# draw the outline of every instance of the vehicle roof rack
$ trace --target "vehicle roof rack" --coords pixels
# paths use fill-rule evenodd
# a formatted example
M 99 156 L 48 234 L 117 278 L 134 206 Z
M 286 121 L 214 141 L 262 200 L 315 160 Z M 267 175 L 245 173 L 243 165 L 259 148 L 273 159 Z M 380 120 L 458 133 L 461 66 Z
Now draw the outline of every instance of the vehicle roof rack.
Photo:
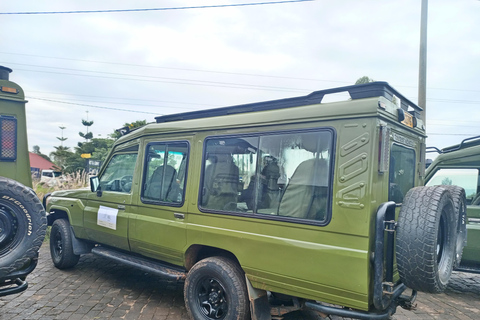
M 426 148 L 426 152 L 436 152 L 440 154 L 447 153 L 474 146 L 480 145 L 480 136 L 476 136 L 468 138 L 462 140 L 460 144 L 451 146 L 441 149 L 439 149 L 435 147 L 428 147 Z
M 120 134 L 120 136 L 124 136 L 125 135 L 142 127 L 143 126 L 139 127 L 132 128 L 129 126 L 124 126 L 124 127 L 117 129 L 114 130 Z
M 406 98 L 393 88 L 386 82 L 374 82 L 365 84 L 347 86 L 335 88 L 312 92 L 308 95 L 304 96 L 276 100 L 226 107 L 174 114 L 155 117 L 157 123 L 162 123 L 176 121 L 205 118 L 211 117 L 252 112 L 287 108 L 321 103 L 325 95 L 330 94 L 344 92 L 348 92 L 352 100 L 382 96 L 391 101 L 395 95 L 401 102 L 401 108 L 407 112 L 409 108 L 413 108 L 413 112 L 418 113 L 424 110 Z M 417 118 L 420 116 L 415 114 Z

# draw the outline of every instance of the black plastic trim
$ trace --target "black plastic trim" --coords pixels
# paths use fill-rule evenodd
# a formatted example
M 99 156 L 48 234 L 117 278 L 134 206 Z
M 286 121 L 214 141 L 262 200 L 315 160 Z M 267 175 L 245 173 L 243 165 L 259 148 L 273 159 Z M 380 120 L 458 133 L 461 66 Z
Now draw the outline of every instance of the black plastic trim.
M 43 203 L 44 210 L 46 210 L 46 204 L 47 198 L 51 196 L 52 193 L 51 192 L 46 194 L 45 194 L 42 200 L 42 205 Z
M 155 117 L 157 123 L 161 123 L 194 119 L 198 119 L 219 116 L 252 112 L 280 109 L 317 104 L 321 103 L 325 95 L 342 92 L 348 92 L 353 100 L 367 98 L 382 96 L 391 101 L 394 95 L 401 100 L 401 108 L 407 112 L 410 105 L 416 112 L 421 112 L 423 109 L 419 107 L 390 86 L 387 82 L 373 82 L 371 83 L 340 87 L 312 92 L 308 95 L 304 96 L 247 104 L 190 112 L 166 115 Z
M 171 280 L 177 281 L 181 281 L 185 279 L 186 275 L 185 270 L 177 267 L 146 258 L 122 252 L 117 250 L 102 246 L 97 246 L 92 249 L 91 252 L 97 255 L 114 260 L 114 261 L 119 262 L 134 268 Z

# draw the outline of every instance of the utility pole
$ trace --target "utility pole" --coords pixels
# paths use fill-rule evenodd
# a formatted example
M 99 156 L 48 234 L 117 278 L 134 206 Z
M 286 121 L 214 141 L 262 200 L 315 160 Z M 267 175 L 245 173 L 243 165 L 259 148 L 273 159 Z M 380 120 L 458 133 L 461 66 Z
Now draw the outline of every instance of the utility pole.
M 422 119 L 425 126 L 426 122 L 426 81 L 427 59 L 427 28 L 428 6 L 428 0 L 422 0 L 421 9 L 421 19 L 420 42 L 419 70 L 419 77 L 418 100 L 418 105 L 424 110 L 422 114 Z

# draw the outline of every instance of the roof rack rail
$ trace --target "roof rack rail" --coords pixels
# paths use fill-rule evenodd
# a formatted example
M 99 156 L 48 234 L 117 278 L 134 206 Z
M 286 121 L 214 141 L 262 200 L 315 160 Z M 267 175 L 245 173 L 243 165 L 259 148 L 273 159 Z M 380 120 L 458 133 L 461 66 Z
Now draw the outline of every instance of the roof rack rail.
M 440 154 L 448 153 L 451 152 L 459 150 L 464 148 L 468 148 L 473 146 L 480 145 L 480 136 L 476 136 L 468 138 L 462 140 L 460 144 L 451 146 L 441 149 L 439 149 L 435 147 L 428 147 L 426 148 L 426 152 L 436 152 Z
M 408 111 L 409 107 L 413 108 L 413 112 L 419 113 L 424 110 L 406 98 L 393 88 L 386 82 L 373 82 L 365 84 L 347 86 L 335 88 L 312 92 L 308 95 L 304 96 L 276 100 L 226 107 L 174 114 L 155 117 L 157 123 L 196 119 L 235 114 L 287 108 L 306 105 L 317 104 L 321 103 L 325 95 L 335 93 L 348 92 L 353 100 L 358 99 L 382 96 L 391 101 L 394 96 L 401 100 L 401 109 Z

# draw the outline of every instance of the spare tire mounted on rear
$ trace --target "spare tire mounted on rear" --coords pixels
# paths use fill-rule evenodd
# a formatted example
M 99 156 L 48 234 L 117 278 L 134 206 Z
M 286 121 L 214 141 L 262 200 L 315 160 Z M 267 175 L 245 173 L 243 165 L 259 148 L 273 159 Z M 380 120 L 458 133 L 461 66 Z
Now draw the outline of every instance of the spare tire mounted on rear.
M 397 264 L 401 281 L 407 286 L 415 290 L 433 293 L 442 292 L 446 287 L 452 271 L 455 259 L 457 228 L 457 219 L 453 200 L 449 189 L 441 186 L 430 186 L 428 187 L 419 187 L 411 189 L 406 195 L 399 214 L 396 239 Z
M 37 256 L 37 253 L 42 243 L 45 236 L 47 224 L 45 212 L 41 203 L 33 191 L 16 181 L 2 177 L 0 177 L 0 278 L 8 278 L 11 273 L 27 268 Z

